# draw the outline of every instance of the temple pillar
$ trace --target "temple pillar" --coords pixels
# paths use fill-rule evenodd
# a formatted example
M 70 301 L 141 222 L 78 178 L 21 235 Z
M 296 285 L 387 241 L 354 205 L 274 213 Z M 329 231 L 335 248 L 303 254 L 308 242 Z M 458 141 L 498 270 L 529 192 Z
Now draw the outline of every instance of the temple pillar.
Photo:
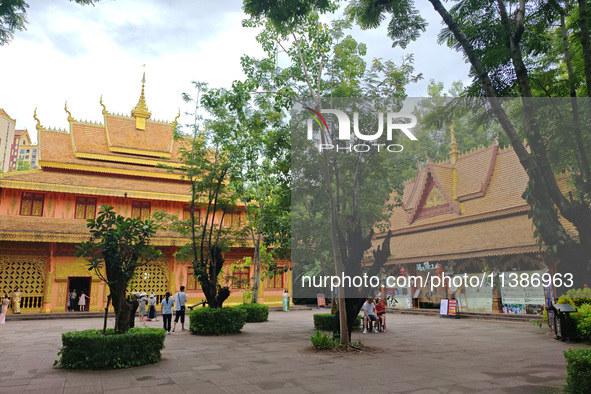
M 169 270 L 168 291 L 173 295 L 175 294 L 176 290 L 176 266 L 177 268 L 176 259 L 176 255 L 175 257 L 173 254 L 171 262 L 170 260 Z
M 56 243 L 50 243 L 50 255 L 47 267 L 47 271 L 45 277 L 44 284 L 43 301 L 41 313 L 51 313 L 54 305 L 52 305 L 53 285 L 55 281 L 55 265 L 56 267 L 55 257 Z

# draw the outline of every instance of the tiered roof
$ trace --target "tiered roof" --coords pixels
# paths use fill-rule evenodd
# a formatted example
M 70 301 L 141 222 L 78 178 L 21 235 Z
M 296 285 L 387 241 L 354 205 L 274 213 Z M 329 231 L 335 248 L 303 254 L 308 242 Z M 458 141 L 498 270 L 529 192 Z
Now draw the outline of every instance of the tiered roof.
M 163 164 L 173 168 L 181 168 L 179 152 L 182 142 L 174 139 L 173 135 L 178 117 L 172 122 L 151 121 L 144 97 L 144 78 L 139 102 L 132 111 L 132 116 L 116 115 L 109 112 L 100 99 L 104 123 L 94 123 L 75 119 L 65 105 L 69 130 L 52 129 L 42 126 L 35 112 L 37 127 L 41 169 L 9 173 L 0 175 L 0 188 L 114 197 L 122 197 L 160 201 L 190 202 L 189 184 L 178 170 L 172 172 L 158 165 Z M 16 217 L 0 216 L 1 240 L 59 242 L 81 242 L 89 238 L 85 220 L 45 217 L 34 217 L 20 216 Z M 159 230 L 154 240 L 155 245 L 169 245 L 182 244 L 187 241 L 176 233 Z
M 390 219 L 390 228 L 393 234 L 390 261 L 395 264 L 414 263 L 429 261 L 442 261 L 454 259 L 535 252 L 540 250 L 533 236 L 534 227 L 527 215 L 529 208 L 522 196 L 528 182 L 528 178 L 513 149 L 500 149 L 496 141 L 491 146 L 461 155 L 452 149 L 449 160 L 435 163 L 430 161 L 423 167 L 419 169 L 415 178 L 405 183 L 401 207 L 395 208 Z M 380 233 L 374 238 L 372 250 L 382 243 L 385 233 Z M 566 188 L 566 178 L 558 181 L 561 188 Z
M 36 115 L 40 157 L 39 163 L 43 170 L 9 173 L 0 177 L 0 187 L 41 191 L 60 191 L 93 195 L 114 196 L 175 201 L 189 201 L 187 182 L 182 180 L 180 171 L 172 171 L 157 166 L 162 164 L 174 168 L 181 168 L 179 152 L 182 143 L 172 137 L 179 116 L 172 122 L 153 121 L 145 103 L 143 83 L 139 103 L 132 111 L 132 116 L 115 115 L 109 112 L 100 99 L 104 123 L 98 123 L 76 120 L 65 105 L 69 126 L 69 130 L 51 129 L 42 126 Z

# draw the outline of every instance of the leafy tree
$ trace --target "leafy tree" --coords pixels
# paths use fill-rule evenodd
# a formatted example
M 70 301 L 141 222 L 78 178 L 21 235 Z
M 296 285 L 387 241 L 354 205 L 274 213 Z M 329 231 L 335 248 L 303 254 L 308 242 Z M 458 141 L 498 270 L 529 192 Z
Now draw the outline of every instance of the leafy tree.
M 184 178 L 189 182 L 191 197 L 188 218 L 181 218 L 161 212 L 156 215 L 157 219 L 165 222 L 166 226 L 190 238 L 191 242 L 181 247 L 177 253 L 180 259 L 188 258 L 192 261 L 193 273 L 200 283 L 208 304 L 212 308 L 221 308 L 224 302 L 230 295 L 229 287 L 220 284 L 225 260 L 222 255 L 238 237 L 239 233 L 230 227 L 230 215 L 237 212 L 236 195 L 230 188 L 230 176 L 233 163 L 238 159 L 233 151 L 224 149 L 224 144 L 232 132 L 227 125 L 213 121 L 202 128 L 202 117 L 197 113 L 202 93 L 207 92 L 206 83 L 194 82 L 198 96 L 183 95 L 185 100 L 196 104 L 194 125 L 190 125 L 192 137 L 185 136 L 177 129 L 173 137 L 181 142 L 179 150 Z M 162 165 L 172 171 L 179 171 L 178 168 Z
M 258 302 L 259 287 L 263 277 L 271 277 L 285 272 L 286 268 L 279 268 L 272 257 L 268 255 L 267 249 L 272 248 L 273 253 L 280 258 L 286 256 L 289 250 L 290 214 L 289 136 L 282 107 L 275 105 L 274 101 L 261 97 L 253 99 L 251 93 L 252 83 L 235 81 L 230 90 L 218 89 L 208 92 L 202 99 L 203 106 L 209 111 L 213 118 L 208 127 L 216 134 L 224 151 L 231 152 L 232 160 L 229 172 L 229 180 L 228 188 L 234 192 L 246 216 L 243 235 L 252 241 L 254 252 L 253 257 L 248 259 L 253 270 L 252 302 Z
M 351 37 L 344 34 L 347 24 L 341 21 L 334 22 L 332 27 L 320 22 L 317 13 L 312 12 L 299 19 L 284 23 L 273 19 L 276 12 L 272 8 L 282 4 L 273 3 L 262 8 L 266 10 L 243 23 L 248 26 L 264 27 L 257 39 L 267 54 L 260 60 L 244 57 L 243 64 L 246 74 L 262 94 L 269 94 L 289 102 L 294 99 L 319 111 L 329 103 L 330 97 L 347 96 L 385 96 L 392 107 L 399 108 L 406 84 L 418 78 L 412 74 L 412 57 L 407 57 L 400 66 L 388 61 L 384 62 L 377 59 L 369 66 L 364 62 L 365 45 L 358 43 Z M 312 230 L 302 239 L 294 239 L 293 244 L 331 249 L 332 272 L 338 274 L 344 271 L 348 275 L 361 275 L 363 254 L 369 249 L 373 232 L 372 225 L 383 217 L 383 203 L 392 190 L 393 178 L 397 176 L 398 163 L 390 155 L 389 160 L 382 160 L 376 155 L 342 155 L 306 149 L 305 141 L 292 141 L 292 146 L 297 146 L 297 156 L 292 158 L 293 198 L 292 224 Z M 354 315 L 358 314 L 366 294 L 350 289 L 339 289 L 340 342 L 348 346 L 350 331 Z M 389 255 L 389 236 L 384 242 L 384 249 L 375 254 L 374 265 L 369 269 L 368 276 L 377 273 Z M 335 127 L 321 132 L 324 141 L 335 141 Z M 292 126 L 303 122 L 296 114 L 292 113 Z M 375 105 L 370 99 L 359 104 L 368 107 Z M 306 133 L 296 129 L 292 136 L 300 137 Z M 330 4 L 326 11 L 335 10 L 334 4 Z M 311 257 L 306 265 L 315 264 Z M 323 241 L 315 242 L 315 234 Z M 324 254 L 319 258 L 325 260 L 328 255 Z
M 129 328 L 131 308 L 126 299 L 126 294 L 129 282 L 133 279 L 136 269 L 160 257 L 161 252 L 150 245 L 151 238 L 156 234 L 156 227 L 153 220 L 143 221 L 137 218 L 133 219 L 116 214 L 112 207 L 103 205 L 96 219 L 87 219 L 87 226 L 90 230 L 91 239 L 77 246 L 76 256 L 88 259 L 89 270 L 94 270 L 97 276 L 107 283 L 115 312 L 115 333 L 125 333 Z
M 548 153 L 551 148 L 545 144 L 543 115 L 548 111 L 530 98 L 534 95 L 529 69 L 545 49 L 535 33 L 547 29 L 548 22 L 554 22 L 562 12 L 556 13 L 558 3 L 530 2 L 523 0 L 518 3 L 499 0 L 460 1 L 447 10 L 440 0 L 429 0 L 448 28 L 441 33 L 441 39 L 464 54 L 471 64 L 471 72 L 475 79 L 473 93 L 486 96 L 491 109 L 507 136 L 530 180 L 524 196 L 530 206 L 536 234 L 546 245 L 548 254 L 555 255 L 560 259 L 559 271 L 574 274 L 575 287 L 581 287 L 588 274 L 589 257 L 591 253 L 591 209 L 589 205 L 589 198 L 591 187 L 591 171 L 588 164 L 587 143 L 583 142 L 582 125 L 576 118 L 577 111 L 573 109 L 573 119 L 566 122 L 574 126 L 567 129 L 576 140 L 575 159 L 577 169 L 572 173 L 577 192 L 565 195 L 559 186 Z M 418 34 L 422 29 L 407 21 L 418 13 L 411 0 L 399 1 L 357 0 L 348 5 L 348 14 L 364 28 L 376 27 L 388 14 L 392 16 L 391 23 L 397 23 L 401 30 L 388 32 L 395 44 L 409 35 L 408 29 Z M 587 95 L 591 92 L 591 60 L 590 56 L 587 2 L 583 0 L 578 2 L 580 43 L 583 53 Z M 523 127 L 511 120 L 498 97 L 520 95 Z M 579 238 L 570 237 L 559 220 L 558 213 L 575 227 Z M 529 151 L 523 144 L 523 136 L 527 141 Z M 564 9 L 566 3 L 561 3 L 558 7 Z
M 0 46 L 9 43 L 14 37 L 15 31 L 22 31 L 26 29 L 25 25 L 27 22 L 26 13 L 29 6 L 27 2 L 23 0 L 2 0 L 0 3 Z M 101 0 L 68 0 L 71 2 L 73 1 L 78 4 L 85 5 L 93 5 Z
M 24 171 L 31 170 L 30 164 L 29 162 L 25 162 L 24 159 L 20 158 L 18 159 L 17 160 L 17 164 L 16 171 Z

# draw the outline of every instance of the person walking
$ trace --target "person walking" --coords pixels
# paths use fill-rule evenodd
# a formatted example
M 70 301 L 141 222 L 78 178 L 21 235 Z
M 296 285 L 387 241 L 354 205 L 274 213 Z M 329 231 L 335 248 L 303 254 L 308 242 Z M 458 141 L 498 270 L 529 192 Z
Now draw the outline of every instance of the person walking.
M 185 331 L 184 325 L 185 321 L 185 311 L 187 298 L 187 294 L 184 292 L 185 288 L 184 286 L 180 286 L 180 291 L 176 293 L 174 298 L 175 310 L 175 317 L 174 326 L 172 330 L 174 332 L 177 324 L 180 318 L 182 326 L 182 331 Z
M 150 321 L 154 320 L 157 321 L 156 316 L 156 310 L 155 306 L 156 302 L 156 297 L 153 291 L 151 293 L 148 299 L 149 308 L 148 315 L 148 320 Z
M 89 300 L 90 298 L 86 295 L 85 291 L 82 291 L 81 295 L 80 295 L 78 304 L 79 308 L 79 311 L 86 311 L 86 302 L 87 298 Z
M 0 324 L 5 324 L 5 320 L 8 309 L 8 306 L 10 302 L 10 300 L 7 294 L 5 294 L 0 306 L 1 306 L 0 313 Z
M 167 336 L 171 334 L 172 307 L 173 307 L 174 303 L 170 292 L 166 292 L 165 298 L 161 302 L 161 312 L 163 319 L 163 324 L 164 328 L 167 332 Z

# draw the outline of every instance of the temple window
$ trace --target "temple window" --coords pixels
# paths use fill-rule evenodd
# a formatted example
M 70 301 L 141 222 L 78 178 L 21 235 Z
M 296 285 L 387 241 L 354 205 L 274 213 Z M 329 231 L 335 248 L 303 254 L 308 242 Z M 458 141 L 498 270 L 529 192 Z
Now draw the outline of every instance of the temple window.
M 76 197 L 75 218 L 78 219 L 94 219 L 96 210 L 97 199 L 89 197 Z
M 231 214 L 231 220 L 232 218 L 231 226 L 234 227 L 241 227 L 242 216 L 240 212 L 236 212 Z
M 236 268 L 233 273 L 232 288 L 239 289 L 245 289 L 249 288 L 250 280 L 250 268 Z
M 131 215 L 132 219 L 138 218 L 144 220 L 150 219 L 151 209 L 151 201 L 132 201 L 132 211 Z
M 202 288 L 200 283 L 196 276 L 193 275 L 193 270 L 190 268 L 188 272 L 187 283 L 187 290 L 201 290 Z
M 273 277 L 268 279 L 267 282 L 267 287 L 271 289 L 279 289 L 283 288 L 283 273 L 279 274 L 277 274 Z
M 42 193 L 38 193 L 22 192 L 21 204 L 20 215 L 27 216 L 42 216 L 43 212 L 44 194 Z
M 190 218 L 190 213 L 191 205 L 189 204 L 185 204 L 183 210 L 183 220 L 189 220 Z M 200 225 L 200 218 L 201 212 L 199 207 L 195 205 L 193 208 L 194 210 L 195 223 Z

